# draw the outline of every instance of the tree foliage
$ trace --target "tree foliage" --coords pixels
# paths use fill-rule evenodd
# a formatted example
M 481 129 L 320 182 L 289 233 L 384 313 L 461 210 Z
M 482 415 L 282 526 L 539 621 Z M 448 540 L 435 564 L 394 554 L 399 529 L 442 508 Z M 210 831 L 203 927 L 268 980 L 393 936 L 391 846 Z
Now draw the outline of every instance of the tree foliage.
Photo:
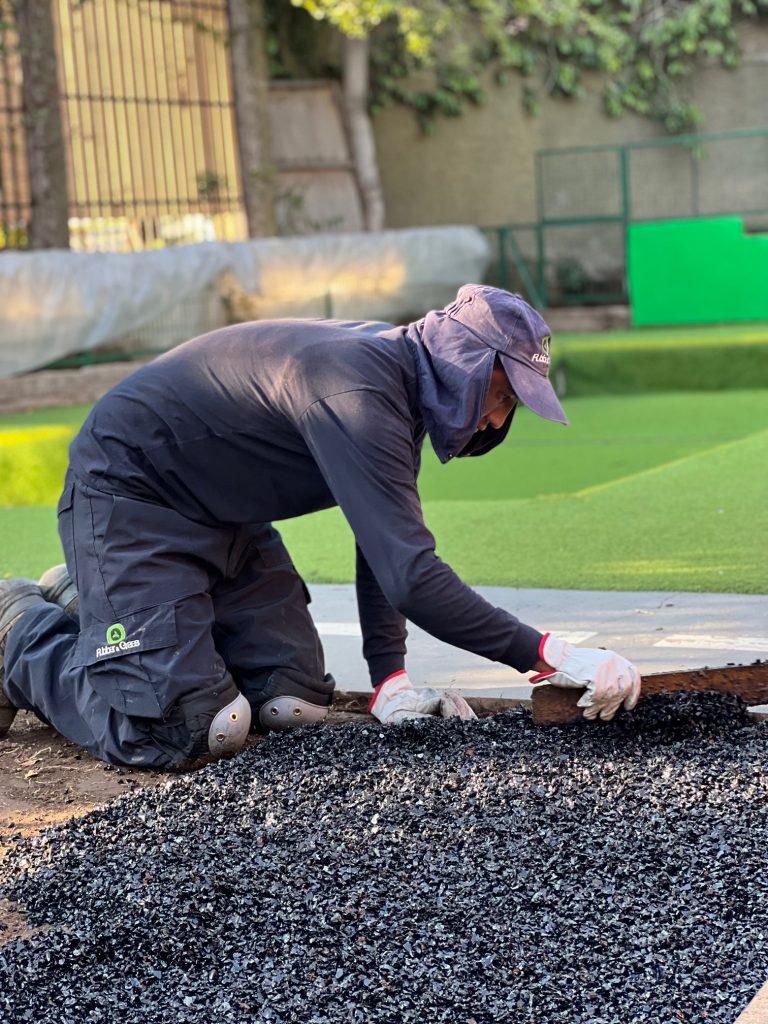
M 483 103 L 487 70 L 502 85 L 514 74 L 524 77 L 522 96 L 526 109 L 535 114 L 543 96 L 580 97 L 584 92 L 585 75 L 595 71 L 604 75 L 603 100 L 607 114 L 617 116 L 628 110 L 661 122 L 670 133 L 690 130 L 700 122 L 702 116 L 686 95 L 685 82 L 696 67 L 712 62 L 728 68 L 738 66 L 741 54 L 737 29 L 739 22 L 768 16 L 768 0 L 482 0 L 291 0 L 316 19 L 329 22 L 347 36 L 370 37 L 372 52 L 372 111 L 394 101 L 412 107 L 426 131 L 439 115 L 458 116 L 471 104 Z

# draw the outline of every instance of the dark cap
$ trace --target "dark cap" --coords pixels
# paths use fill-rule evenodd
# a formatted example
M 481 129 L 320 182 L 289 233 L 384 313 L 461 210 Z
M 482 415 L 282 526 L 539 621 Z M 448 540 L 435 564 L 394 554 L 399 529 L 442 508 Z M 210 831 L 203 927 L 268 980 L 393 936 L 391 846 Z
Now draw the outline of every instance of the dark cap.
M 551 360 L 551 331 L 537 311 L 518 295 L 490 286 L 467 284 L 460 289 L 454 302 L 445 309 L 447 315 L 470 330 L 487 345 L 494 349 L 515 393 L 523 404 L 544 418 L 567 425 L 568 420 L 549 379 Z

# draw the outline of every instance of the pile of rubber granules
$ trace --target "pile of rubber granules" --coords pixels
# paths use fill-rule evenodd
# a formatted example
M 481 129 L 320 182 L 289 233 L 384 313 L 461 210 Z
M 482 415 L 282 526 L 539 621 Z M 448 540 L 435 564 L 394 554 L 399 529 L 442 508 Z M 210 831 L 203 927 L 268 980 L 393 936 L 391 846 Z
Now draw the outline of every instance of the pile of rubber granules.
M 502 1024 L 731 1024 L 768 976 L 768 888 L 764 882 L 768 842 L 768 726 L 753 722 L 736 699 L 699 694 L 649 698 L 616 723 L 582 723 L 562 729 L 536 727 L 523 709 L 475 722 L 431 720 L 387 728 L 376 725 L 314 726 L 295 733 L 274 734 L 236 759 L 137 793 L 21 844 L 0 865 L 1 896 L 16 902 L 40 932 L 0 947 L 0 1022 L 47 1024 L 220 1024 L 254 1022 L 274 1024 Z

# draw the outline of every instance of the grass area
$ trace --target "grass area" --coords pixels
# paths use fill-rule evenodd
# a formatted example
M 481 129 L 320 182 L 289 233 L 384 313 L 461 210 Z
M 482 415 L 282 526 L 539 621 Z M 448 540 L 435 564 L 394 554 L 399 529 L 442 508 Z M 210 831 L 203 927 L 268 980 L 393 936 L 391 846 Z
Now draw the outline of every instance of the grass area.
M 424 500 L 530 498 L 544 495 L 572 493 L 595 484 L 607 482 L 731 441 L 768 427 L 768 390 L 730 392 L 662 394 L 573 398 L 564 403 L 571 422 L 568 428 L 550 423 L 524 409 L 518 412 L 506 442 L 482 458 L 456 460 L 442 467 L 430 450 L 425 452 L 419 486 Z
M 48 408 L 34 411 L 9 414 L 0 417 L 0 430 L 26 429 L 44 426 L 64 426 L 75 431 L 85 418 L 90 410 L 91 405 L 71 405 L 63 407 Z
M 768 324 L 749 323 L 694 327 L 637 328 L 611 332 L 558 334 L 553 345 L 555 379 L 572 395 L 601 394 L 642 394 L 658 391 L 696 390 L 719 390 L 768 387 Z
M 768 342 L 768 323 L 749 322 L 712 325 L 671 326 L 659 327 L 637 327 L 618 330 L 587 332 L 567 332 L 556 336 L 568 343 L 589 344 L 595 347 L 621 347 L 625 350 L 632 347 L 645 349 L 652 348 L 661 350 L 670 346 L 698 347 L 744 345 Z
M 55 506 L 66 468 L 69 443 L 89 411 L 90 406 L 75 406 L 0 417 L 0 506 Z M 0 545 L 11 541 L 4 537 Z
M 582 589 L 675 590 L 759 593 L 768 589 L 768 554 L 768 390 L 697 393 L 690 392 L 567 399 L 571 427 L 562 428 L 522 411 L 505 444 L 488 456 L 441 465 L 427 450 L 420 484 L 427 522 L 437 537 L 439 554 L 469 583 Z M 0 565 L 4 574 L 34 576 L 60 558 L 54 508 L 63 474 L 67 442 L 87 411 L 84 407 L 0 419 L 0 505 L 13 506 L 0 509 Z M 281 530 L 299 568 L 311 582 L 349 582 L 353 577 L 353 547 L 350 531 L 337 509 L 281 524 Z

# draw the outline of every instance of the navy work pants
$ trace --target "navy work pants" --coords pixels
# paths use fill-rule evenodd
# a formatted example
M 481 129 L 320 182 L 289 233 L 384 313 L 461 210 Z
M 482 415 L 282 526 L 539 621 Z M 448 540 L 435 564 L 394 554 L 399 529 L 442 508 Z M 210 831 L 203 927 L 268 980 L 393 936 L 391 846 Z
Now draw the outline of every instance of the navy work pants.
M 69 474 L 59 505 L 59 529 L 68 569 L 79 590 L 80 627 L 57 606 L 45 603 L 26 612 L 10 632 L 5 652 L 5 689 L 15 706 L 33 710 L 69 739 L 109 763 L 157 768 L 179 766 L 207 751 L 208 728 L 215 714 L 242 692 L 256 710 L 278 675 L 283 692 L 317 693 L 317 703 L 329 703 L 334 681 L 324 675 L 323 649 L 307 608 L 308 594 L 276 530 L 269 524 L 210 527 L 189 520 L 168 508 L 96 490 Z

